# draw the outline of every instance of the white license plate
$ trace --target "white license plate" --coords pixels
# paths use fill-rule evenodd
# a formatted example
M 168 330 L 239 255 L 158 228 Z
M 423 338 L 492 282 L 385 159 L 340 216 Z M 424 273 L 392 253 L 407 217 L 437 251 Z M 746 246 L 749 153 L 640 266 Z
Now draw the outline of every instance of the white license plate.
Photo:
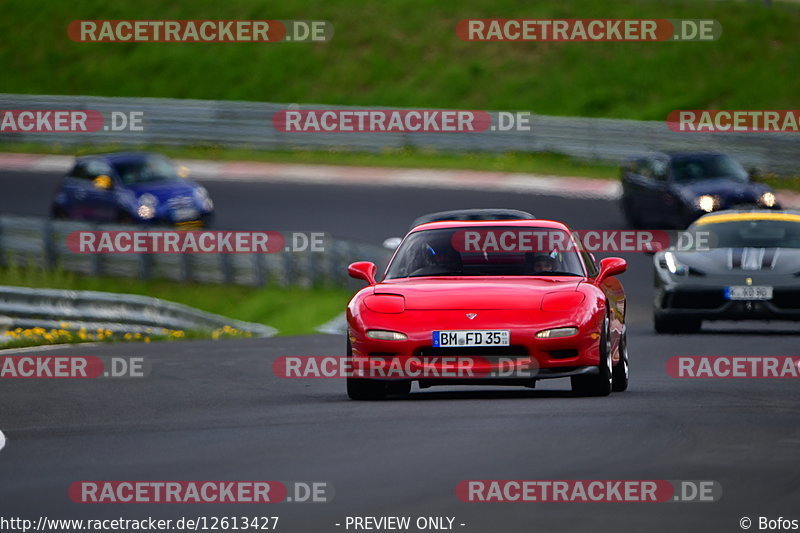
M 469 347 L 492 346 L 510 346 L 510 332 L 507 330 L 456 330 L 452 331 L 433 331 L 433 347 Z
M 725 289 L 725 295 L 727 300 L 771 300 L 773 296 L 773 287 L 769 286 L 730 286 Z
M 191 220 L 197 218 L 198 212 L 195 208 L 188 207 L 184 208 L 177 208 L 173 210 L 173 216 L 174 220 L 178 221 Z

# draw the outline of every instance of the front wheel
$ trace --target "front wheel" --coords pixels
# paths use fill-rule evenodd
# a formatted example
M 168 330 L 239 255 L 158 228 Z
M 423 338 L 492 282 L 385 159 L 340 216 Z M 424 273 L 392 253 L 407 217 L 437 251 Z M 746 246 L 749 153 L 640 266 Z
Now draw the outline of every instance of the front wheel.
M 619 350 L 620 357 L 617 365 L 613 368 L 612 375 L 612 391 L 617 392 L 625 391 L 628 387 L 629 381 L 629 366 L 627 348 L 627 334 L 624 330 L 620 339 Z
M 621 205 L 624 217 L 629 227 L 634 229 L 638 229 L 643 227 L 643 223 L 640 217 L 636 214 L 635 209 L 631 204 L 629 200 L 624 197 L 621 201 Z
M 571 378 L 571 383 L 572 391 L 580 396 L 607 396 L 611 393 L 612 387 L 612 356 L 610 343 L 609 326 L 609 320 L 607 315 L 603 323 L 600 341 L 600 361 L 597 374 L 573 376 Z
M 389 392 L 387 381 L 348 377 L 347 380 L 347 393 L 349 398 L 353 400 L 364 401 L 373 401 L 385 399 Z M 347 357 L 352 359 L 352 346 L 348 334 L 347 343 Z
M 350 399 L 362 401 L 373 401 L 385 399 L 388 393 L 387 383 L 383 381 L 359 378 L 347 378 L 347 393 Z

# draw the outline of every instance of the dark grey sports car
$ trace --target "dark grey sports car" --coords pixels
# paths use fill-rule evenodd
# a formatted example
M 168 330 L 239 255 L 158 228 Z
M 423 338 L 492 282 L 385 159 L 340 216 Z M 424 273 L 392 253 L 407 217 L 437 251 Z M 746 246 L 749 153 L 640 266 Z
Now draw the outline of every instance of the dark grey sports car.
M 630 159 L 623 164 L 621 174 L 623 194 L 621 201 L 623 213 L 631 227 L 665 227 L 684 228 L 704 214 L 732 209 L 781 209 L 776 197 L 769 187 L 761 183 L 754 183 L 746 171 L 735 159 L 725 154 L 709 152 L 674 152 L 670 153 L 656 153 Z
M 686 248 L 674 247 L 654 255 L 655 274 L 654 326 L 658 333 L 689 333 L 699 331 L 703 320 L 800 320 L 800 212 L 760 210 L 745 211 L 731 210 L 703 216 L 687 229 Z

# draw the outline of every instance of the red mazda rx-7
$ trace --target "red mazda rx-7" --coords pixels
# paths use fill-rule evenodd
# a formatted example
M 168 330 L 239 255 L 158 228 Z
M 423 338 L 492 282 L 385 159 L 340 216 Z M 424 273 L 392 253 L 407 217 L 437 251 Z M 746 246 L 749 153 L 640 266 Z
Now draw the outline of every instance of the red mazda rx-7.
M 624 391 L 628 384 L 628 361 L 625 322 L 626 299 L 621 283 L 614 277 L 627 269 L 626 260 L 606 257 L 596 265 L 592 254 L 583 251 L 566 226 L 556 221 L 534 220 L 423 223 L 411 230 L 396 250 L 381 282 L 375 281 L 376 266 L 366 261 L 351 264 L 348 274 L 369 284 L 352 298 L 347 309 L 348 335 L 348 395 L 355 400 L 376 400 L 392 394 L 409 394 L 413 380 L 422 388 L 438 385 L 512 385 L 533 387 L 538 379 L 570 377 L 572 390 L 579 395 L 607 396 L 611 391 Z

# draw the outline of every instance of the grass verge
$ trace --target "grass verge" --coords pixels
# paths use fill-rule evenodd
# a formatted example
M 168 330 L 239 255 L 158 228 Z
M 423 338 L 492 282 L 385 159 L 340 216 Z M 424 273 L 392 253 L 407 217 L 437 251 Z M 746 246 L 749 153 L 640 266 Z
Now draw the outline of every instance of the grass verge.
M 762 1 L 666 0 L 539 0 L 534 3 L 511 0 L 489 0 L 481 2 L 408 0 L 366 3 L 359 0 L 286 0 L 282 2 L 195 0 L 112 2 L 101 0 L 75 0 L 68 2 L 25 2 L 5 1 L 0 32 L 8 46 L 0 47 L 0 92 L 16 93 L 188 98 L 354 105 L 533 111 L 540 114 L 662 120 L 674 109 L 792 109 L 796 104 L 800 77 L 789 74 L 796 71 L 800 21 L 799 5 L 775 2 L 768 9 Z M 66 32 L 71 20 L 240 19 L 314 19 L 331 21 L 336 31 L 329 43 L 112 43 L 72 42 Z M 468 42 L 458 39 L 454 29 L 461 18 L 493 18 L 580 19 L 716 19 L 724 28 L 720 39 L 711 42 Z

